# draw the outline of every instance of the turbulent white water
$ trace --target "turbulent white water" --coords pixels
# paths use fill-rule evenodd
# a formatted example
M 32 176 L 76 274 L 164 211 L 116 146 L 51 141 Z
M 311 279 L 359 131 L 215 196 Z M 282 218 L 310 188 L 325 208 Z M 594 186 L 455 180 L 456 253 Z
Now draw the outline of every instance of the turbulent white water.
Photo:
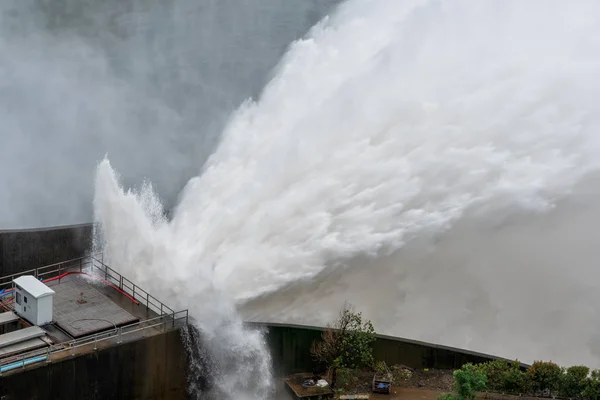
M 234 326 L 221 341 L 240 344 L 231 351 L 266 366 L 260 335 L 245 335 L 235 314 L 235 300 L 249 317 L 322 323 L 347 299 L 355 304 L 385 333 L 458 345 L 526 360 L 551 358 L 562 363 L 600 363 L 597 284 L 595 232 L 599 220 L 594 177 L 599 168 L 600 86 L 600 3 L 593 1 L 350 0 L 290 49 L 258 101 L 245 103 L 231 118 L 218 147 L 199 176 L 188 182 L 171 222 L 161 218 L 161 207 L 148 184 L 139 192 L 123 192 L 107 160 L 98 168 L 95 207 L 111 262 L 151 290 L 177 298 L 180 306 L 190 306 L 207 335 L 220 334 L 223 323 Z

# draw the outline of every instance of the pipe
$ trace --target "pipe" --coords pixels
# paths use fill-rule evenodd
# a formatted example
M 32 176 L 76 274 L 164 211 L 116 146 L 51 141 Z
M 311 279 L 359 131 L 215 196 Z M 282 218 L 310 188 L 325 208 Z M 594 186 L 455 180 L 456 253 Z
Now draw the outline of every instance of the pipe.
M 5 365 L 1 367 L 0 368 L 0 372 L 4 372 L 29 365 L 35 363 L 46 360 L 48 357 L 45 355 L 41 356 L 38 356 L 34 357 L 21 361 Z

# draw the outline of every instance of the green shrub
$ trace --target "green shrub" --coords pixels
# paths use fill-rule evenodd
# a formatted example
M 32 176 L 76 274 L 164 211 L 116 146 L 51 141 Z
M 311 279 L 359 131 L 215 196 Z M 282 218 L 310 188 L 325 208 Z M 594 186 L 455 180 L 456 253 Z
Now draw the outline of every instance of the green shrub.
M 462 399 L 469 400 L 473 400 L 477 392 L 483 391 L 487 389 L 485 375 L 472 364 L 469 363 L 464 365 L 461 369 L 454 372 L 454 389 Z
M 484 391 L 487 389 L 486 382 L 486 376 L 475 366 L 469 363 L 464 365 L 460 370 L 456 370 L 453 374 L 454 378 L 454 389 L 458 395 L 454 395 L 449 393 L 446 393 L 439 397 L 438 400 L 474 400 L 477 392 Z
M 504 387 L 504 375 L 510 370 L 510 366 L 507 361 L 499 360 L 491 361 L 481 364 L 477 365 L 477 369 L 483 373 L 486 377 L 487 388 L 492 391 L 502 391 Z
M 437 400 L 461 400 L 459 397 L 450 393 L 445 393 L 441 395 L 440 395 Z
M 527 371 L 527 373 L 531 387 L 534 392 L 541 392 L 548 391 L 551 393 L 558 390 L 563 371 L 556 363 L 549 362 L 535 361 Z
M 503 393 L 518 394 L 526 393 L 528 391 L 527 378 L 525 372 L 521 371 L 519 362 L 517 361 L 510 363 L 503 360 L 496 360 L 480 364 L 476 367 L 486 376 L 487 387 L 489 390 Z
M 586 382 L 589 372 L 589 368 L 584 366 L 573 366 L 568 368 L 561 378 L 560 387 L 560 391 L 559 389 L 560 396 L 567 397 L 580 397 L 586 386 Z
M 375 372 L 379 375 L 384 375 L 389 373 L 390 371 L 385 361 L 378 361 L 374 364 L 373 368 Z
M 591 372 L 591 376 L 586 379 L 585 387 L 582 393 L 583 397 L 592 400 L 600 400 L 600 370 L 595 370 Z
M 513 394 L 523 394 L 529 392 L 529 383 L 528 376 L 525 372 L 521 370 L 519 361 L 516 361 L 511 364 L 510 369 L 506 371 L 503 377 L 504 381 L 502 390 L 506 393 Z
M 338 387 L 343 388 L 349 388 L 354 386 L 358 383 L 360 371 L 358 370 L 346 368 L 340 368 L 337 372 L 337 381 Z

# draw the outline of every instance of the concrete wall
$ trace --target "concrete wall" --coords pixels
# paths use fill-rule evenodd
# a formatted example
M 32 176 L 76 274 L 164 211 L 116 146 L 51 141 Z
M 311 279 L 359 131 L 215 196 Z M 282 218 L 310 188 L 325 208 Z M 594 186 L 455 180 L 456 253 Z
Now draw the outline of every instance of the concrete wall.
M 91 248 L 92 238 L 92 224 L 79 225 L 42 229 L 18 230 L 0 230 L 0 276 L 4 276 L 70 259 L 81 257 L 85 251 Z
M 174 330 L 167 333 L 71 357 L 47 364 L 43 362 L 17 372 L 9 372 L 0 378 L 0 400 L 32 399 L 41 400 L 82 399 L 131 399 L 188 399 L 188 374 L 192 375 L 198 386 L 202 387 L 206 381 L 201 375 L 205 368 L 191 369 L 179 330 Z M 378 337 L 374 347 L 375 359 L 386 361 L 389 365 L 402 364 L 415 368 L 432 368 L 441 369 L 458 368 L 467 362 L 484 362 L 497 358 L 492 356 L 398 338 Z M 310 356 L 310 347 L 313 341 L 319 338 L 322 331 L 318 328 L 286 325 L 276 325 L 250 324 L 267 329 L 266 339 L 273 358 L 275 376 L 279 377 L 302 371 L 312 371 L 314 364 Z
M 373 349 L 375 359 L 385 361 L 388 365 L 401 364 L 414 368 L 454 369 L 459 367 L 468 362 L 479 363 L 500 358 L 497 357 L 439 345 L 406 339 L 389 337 L 380 335 L 374 344 Z M 309 372 L 316 366 L 310 357 L 310 348 L 313 341 L 319 339 L 323 328 L 278 324 L 271 324 L 265 325 L 252 323 L 251 326 L 264 326 L 268 331 L 266 337 L 272 355 L 276 376 L 283 376 L 297 372 Z
M 166 333 L 107 348 L 103 350 L 94 351 L 47 364 L 43 362 L 19 372 L 7 373 L 0 378 L 0 399 L 7 400 L 35 399 L 40 400 L 93 400 L 126 399 L 130 400 L 145 399 L 187 399 L 186 373 L 188 365 L 178 329 Z

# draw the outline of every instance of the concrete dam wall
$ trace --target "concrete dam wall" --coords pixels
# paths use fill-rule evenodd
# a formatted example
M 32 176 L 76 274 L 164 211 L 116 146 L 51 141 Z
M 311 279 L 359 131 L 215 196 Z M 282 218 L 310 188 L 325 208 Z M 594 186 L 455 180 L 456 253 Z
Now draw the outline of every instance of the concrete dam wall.
M 374 358 L 379 361 L 385 361 L 388 365 L 403 364 L 415 369 L 429 368 L 434 369 L 450 369 L 459 368 L 466 363 L 479 363 L 499 359 L 499 357 L 434 344 L 379 335 L 373 346 Z M 272 357 L 276 376 L 283 376 L 298 372 L 310 371 L 316 366 L 310 355 L 310 348 L 313 341 L 320 339 L 323 328 L 305 326 L 278 324 L 253 324 L 249 325 L 262 326 L 268 329 L 266 337 Z
M 38 363 L 17 371 L 12 371 L 0 377 L 0 400 L 27 399 L 188 399 L 188 379 L 203 381 L 205 371 L 189 369 L 189 359 L 178 328 L 163 333 L 114 346 L 65 357 L 48 363 Z M 0 231 L 0 276 L 9 275 L 56 262 L 81 257 L 90 248 L 92 241 L 92 224 L 34 230 Z M 413 368 L 428 368 L 445 369 L 458 368 L 467 362 L 476 363 L 496 359 L 492 356 L 434 344 L 399 338 L 379 336 L 373 347 L 375 359 L 386 361 L 388 365 L 403 364 Z M 323 328 L 292 325 L 264 323 L 248 323 L 266 329 L 266 338 L 272 357 L 275 377 L 282 377 L 296 372 L 309 371 L 316 367 L 310 355 L 311 344 L 320 338 Z
M 23 400 L 27 399 L 46 400 L 67 400 L 80 399 L 93 400 L 126 399 L 130 400 L 169 399 L 187 399 L 186 381 L 188 361 L 180 337 L 180 331 L 176 329 L 161 334 L 114 346 L 87 352 L 73 356 L 67 355 L 62 360 L 49 363 L 43 362 L 19 371 L 8 373 L 0 378 L 0 398 L 4 400 Z
M 188 379 L 203 380 L 203 376 L 190 376 L 189 357 L 184 347 L 179 328 L 161 334 L 114 346 L 65 357 L 59 361 L 36 364 L 0 377 L 0 398 L 4 400 L 31 399 L 41 400 L 84 399 L 134 399 L 188 399 Z M 496 359 L 496 357 L 430 344 L 395 338 L 379 337 L 373 346 L 376 360 L 385 360 L 389 365 L 402 364 L 415 368 L 431 368 L 442 369 L 457 368 L 467 362 L 483 362 Z M 274 375 L 279 378 L 295 372 L 310 371 L 315 366 L 310 356 L 310 348 L 312 341 L 320 337 L 322 329 L 313 327 L 254 323 L 250 325 L 267 328 L 266 339 L 273 358 Z
M 0 277 L 71 259 L 82 257 L 87 250 L 91 248 L 92 242 L 93 228 L 92 224 L 79 225 L 39 229 L 15 230 L 0 230 Z

